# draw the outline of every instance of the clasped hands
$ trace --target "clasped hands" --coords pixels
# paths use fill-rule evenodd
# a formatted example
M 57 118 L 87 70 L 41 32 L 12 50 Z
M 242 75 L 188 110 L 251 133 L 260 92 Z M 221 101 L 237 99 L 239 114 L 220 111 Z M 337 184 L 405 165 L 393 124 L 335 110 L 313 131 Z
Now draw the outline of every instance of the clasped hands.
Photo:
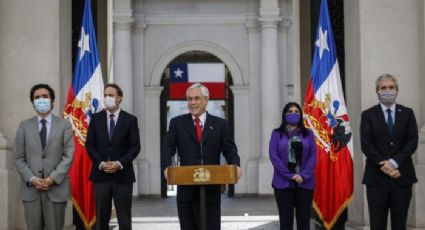
M 101 169 L 106 173 L 114 173 L 120 169 L 121 169 L 120 164 L 119 165 L 118 161 L 106 161 L 108 162 L 104 162 L 101 166 Z
M 37 191 L 47 191 L 55 182 L 52 177 L 48 177 L 44 179 L 37 177 L 35 177 L 31 182 L 34 187 L 35 187 Z
M 389 176 L 394 179 L 399 178 L 401 176 L 400 171 L 396 168 L 394 166 L 389 160 L 385 160 L 387 161 L 382 161 L 379 163 L 381 171 L 382 171 Z
M 292 181 L 293 179 L 297 184 L 301 184 L 303 182 L 303 178 L 298 174 L 296 174 L 292 177 Z

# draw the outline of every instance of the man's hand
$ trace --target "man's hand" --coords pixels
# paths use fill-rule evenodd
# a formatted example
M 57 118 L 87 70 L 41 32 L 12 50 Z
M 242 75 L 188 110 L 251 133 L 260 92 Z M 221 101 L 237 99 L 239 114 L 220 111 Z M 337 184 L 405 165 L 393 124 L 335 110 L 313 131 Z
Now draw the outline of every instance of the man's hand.
M 242 171 L 240 167 L 237 167 L 237 179 L 239 180 L 242 175 Z
M 38 177 L 34 177 L 36 178 L 32 179 L 31 183 L 36 189 L 38 191 L 42 190 L 43 186 L 44 182 L 45 184 L 44 180 Z
M 397 169 L 393 170 L 393 171 L 389 173 L 389 176 L 394 179 L 396 179 L 400 177 L 401 175 L 399 170 Z
M 385 174 L 390 175 L 390 173 L 394 171 L 395 169 L 396 171 L 396 169 L 389 160 L 385 160 L 387 161 L 382 161 L 379 163 L 381 166 L 381 172 L 382 170 Z
M 292 181 L 293 179 L 296 183 L 301 184 L 303 181 L 302 177 L 298 174 L 296 174 L 292 177 Z
M 167 181 L 168 178 L 167 177 L 168 173 L 167 175 L 168 171 L 168 166 L 165 170 L 164 168 L 163 174 L 164 172 L 164 177 Z
M 121 169 L 121 168 L 118 162 L 116 161 L 107 161 L 109 162 L 105 162 L 105 163 L 102 167 L 102 168 L 105 172 L 106 173 L 114 173 L 120 169 Z
M 43 190 L 47 190 L 56 182 L 52 179 L 54 178 L 49 177 L 43 180 L 43 182 L 44 182 L 41 189 Z

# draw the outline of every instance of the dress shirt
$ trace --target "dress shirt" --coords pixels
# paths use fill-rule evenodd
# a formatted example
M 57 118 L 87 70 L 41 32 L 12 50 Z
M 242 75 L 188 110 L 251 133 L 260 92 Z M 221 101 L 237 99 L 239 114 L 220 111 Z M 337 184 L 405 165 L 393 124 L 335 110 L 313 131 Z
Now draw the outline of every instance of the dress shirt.
M 201 128 L 203 128 L 205 124 L 206 120 L 206 117 L 207 115 L 205 111 L 203 114 L 199 116 Z M 193 118 L 194 125 L 196 125 L 195 122 L 196 117 L 192 115 L 192 120 Z
M 395 103 L 388 107 L 385 105 L 381 103 L 380 103 L 382 111 L 383 111 L 386 123 L 387 121 L 388 123 L 388 114 L 387 109 L 390 109 L 391 111 L 392 119 L 395 126 L 395 120 L 396 118 L 395 113 L 396 105 Z M 389 160 L 394 167 L 397 168 L 399 167 L 398 163 L 393 159 L 391 157 Z M 395 133 L 395 130 L 394 131 Z
M 47 140 L 48 140 L 51 128 L 52 121 L 52 117 L 51 112 L 46 118 L 40 117 L 42 116 L 37 116 L 38 118 L 38 131 L 40 132 L 42 128 L 42 124 L 41 121 L 42 119 L 46 120 L 46 130 L 47 128 L 46 137 L 46 143 L 47 145 Z
M 119 107 L 118 110 L 113 113 L 112 113 L 108 110 L 106 110 L 107 114 L 107 122 L 108 134 L 110 130 L 110 123 L 111 119 L 110 115 L 113 114 L 114 114 L 114 118 L 113 118 L 115 122 L 115 128 L 118 126 L 116 126 L 118 121 L 119 115 L 119 114 L 121 110 Z M 103 160 L 99 165 L 99 167 L 98 167 L 101 172 L 102 169 L 103 164 L 105 164 L 105 163 Z M 121 171 L 123 168 L 122 164 L 118 161 L 116 162 L 119 164 Z
M 42 119 L 46 120 L 46 146 L 48 141 L 51 128 L 52 120 L 52 115 L 51 113 L 45 118 L 44 118 L 38 115 L 37 117 L 38 123 L 38 131 L 40 132 L 42 128 L 42 124 L 41 121 Z M 32 182 L 36 177 L 37 176 L 32 176 L 28 182 L 28 186 L 32 186 Z

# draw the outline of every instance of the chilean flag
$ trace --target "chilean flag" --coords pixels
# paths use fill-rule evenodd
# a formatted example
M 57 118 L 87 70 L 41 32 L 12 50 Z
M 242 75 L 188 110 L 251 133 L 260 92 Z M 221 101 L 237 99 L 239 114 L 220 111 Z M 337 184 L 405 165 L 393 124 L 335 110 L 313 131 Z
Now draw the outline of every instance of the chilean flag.
M 188 63 L 186 64 L 170 64 L 170 99 L 186 99 L 186 91 L 188 87 L 194 83 L 200 83 L 206 86 L 209 90 L 210 95 L 209 99 L 225 99 L 225 69 L 224 64 L 220 63 Z
M 95 113 L 103 110 L 103 92 L 104 86 L 98 54 L 96 42 L 95 29 L 93 25 L 92 16 L 90 6 L 90 0 L 86 0 L 82 23 L 80 39 L 78 43 L 78 47 L 72 84 L 69 89 L 67 103 L 64 110 L 64 118 L 70 121 L 73 128 L 75 147 L 73 163 L 69 172 L 71 187 L 72 200 L 74 208 L 76 209 L 86 229 L 91 229 L 96 220 L 95 208 L 92 183 L 88 180 L 92 165 L 92 162 L 87 153 L 85 147 L 85 141 L 91 116 Z
M 344 209 L 351 203 L 353 194 L 353 182 L 352 135 L 340 79 L 340 75 L 331 25 L 327 5 L 327 0 L 322 0 L 316 38 L 313 60 L 310 79 L 305 97 L 304 112 L 304 121 L 307 127 L 311 129 L 315 135 L 318 156 L 315 175 L 316 183 L 313 206 L 318 215 L 322 219 L 325 229 L 331 229 Z

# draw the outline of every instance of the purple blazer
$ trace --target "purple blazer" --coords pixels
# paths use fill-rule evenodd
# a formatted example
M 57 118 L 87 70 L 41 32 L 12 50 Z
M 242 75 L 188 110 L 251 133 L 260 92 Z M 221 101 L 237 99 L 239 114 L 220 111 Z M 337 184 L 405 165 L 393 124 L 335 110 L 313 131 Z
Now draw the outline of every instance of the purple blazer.
M 296 182 L 291 179 L 295 174 L 290 172 L 288 168 L 288 155 L 287 151 L 288 141 L 288 136 L 284 134 L 281 135 L 279 131 L 273 130 L 269 144 L 269 156 L 274 169 L 272 184 L 273 187 L 279 189 L 292 188 L 296 187 Z M 313 132 L 309 129 L 305 138 L 300 132 L 299 134 L 300 138 L 303 145 L 303 149 L 301 161 L 300 175 L 303 179 L 303 182 L 297 186 L 307 189 L 314 189 L 315 183 L 315 171 L 317 154 L 316 145 Z M 299 129 L 291 132 L 299 132 Z

